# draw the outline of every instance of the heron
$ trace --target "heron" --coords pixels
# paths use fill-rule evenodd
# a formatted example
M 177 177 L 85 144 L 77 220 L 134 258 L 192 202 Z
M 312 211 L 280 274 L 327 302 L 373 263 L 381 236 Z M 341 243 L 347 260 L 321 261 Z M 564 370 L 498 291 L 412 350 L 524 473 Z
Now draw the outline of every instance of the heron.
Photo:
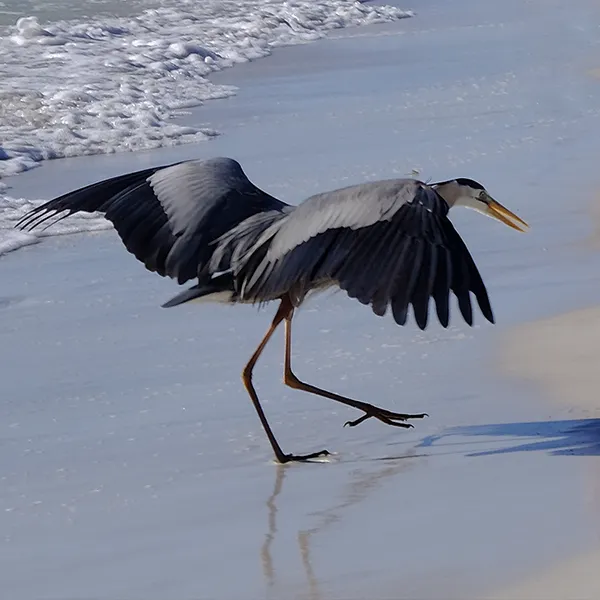
M 362 412 L 361 416 L 344 424 L 353 428 L 371 417 L 391 426 L 410 428 L 409 420 L 424 418 L 427 414 L 398 413 L 326 390 L 300 380 L 292 370 L 292 318 L 307 296 L 329 288 L 340 289 L 382 317 L 390 308 L 395 324 L 406 325 L 411 305 L 416 325 L 423 331 L 427 326 L 431 298 L 441 327 L 447 328 L 450 320 L 450 292 L 456 297 L 461 315 L 469 327 L 473 325 L 472 293 L 486 321 L 495 322 L 485 285 L 467 247 L 447 216 L 450 208 L 463 205 L 491 217 L 519 231 L 527 231 L 528 224 L 490 196 L 482 185 L 464 177 L 429 184 L 413 178 L 370 181 L 312 195 L 294 207 L 267 193 L 251 182 L 237 160 L 226 157 L 187 160 L 123 174 L 68 192 L 29 211 L 15 226 L 30 231 L 50 219 L 49 226 L 77 212 L 100 213 L 113 224 L 126 249 L 152 272 L 176 280 L 178 284 L 195 283 L 162 305 L 172 307 L 193 301 L 254 304 L 279 303 L 270 326 L 243 369 L 241 377 L 278 462 L 306 461 L 331 454 L 326 450 L 303 455 L 283 452 L 264 413 L 252 380 L 253 369 L 276 329 L 284 323 L 284 383 L 289 387 L 333 400 Z

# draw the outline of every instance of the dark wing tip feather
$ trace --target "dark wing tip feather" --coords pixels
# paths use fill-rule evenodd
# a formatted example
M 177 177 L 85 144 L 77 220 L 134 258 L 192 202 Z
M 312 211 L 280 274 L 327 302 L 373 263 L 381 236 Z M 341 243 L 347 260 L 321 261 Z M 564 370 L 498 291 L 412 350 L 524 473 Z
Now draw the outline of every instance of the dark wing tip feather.
M 396 297 L 391 301 L 392 313 L 395 322 L 399 325 L 403 326 L 406 324 L 408 313 L 408 306 L 404 305 L 400 302 L 398 297 Z
M 103 212 L 110 199 L 124 190 L 131 185 L 144 180 L 150 175 L 163 167 L 155 167 L 106 179 L 66 193 L 38 206 L 27 213 L 16 223 L 15 227 L 22 230 L 32 230 L 53 217 L 65 212 L 67 212 L 56 221 L 50 223 L 47 227 L 77 212 Z
M 238 162 L 228 158 L 218 157 L 213 159 L 184 161 L 142 170 L 103 180 L 61 195 L 31 210 L 16 223 L 17 228 L 31 230 L 50 220 L 49 226 L 77 212 L 100 213 L 113 224 L 125 247 L 149 270 L 176 280 L 181 284 L 191 279 L 204 276 L 209 270 L 207 266 L 221 236 L 255 214 L 271 211 L 282 211 L 287 205 L 259 189 L 247 178 Z
M 455 256 L 454 260 L 455 264 L 460 270 L 460 281 L 458 285 L 461 290 L 466 286 L 466 292 L 457 293 L 459 300 L 459 306 L 462 312 L 464 308 L 468 316 L 470 315 L 470 322 L 465 318 L 468 324 L 472 326 L 472 310 L 470 297 L 465 298 L 465 293 L 467 296 L 472 292 L 483 315 L 490 323 L 495 324 L 493 312 L 485 284 L 482 279 L 478 269 L 469 251 L 461 237 L 451 224 L 453 243 L 455 247 Z M 463 299 L 461 307 L 461 295 Z
M 398 218 L 398 224 L 402 229 L 411 250 L 403 255 L 395 271 L 396 285 L 390 297 L 394 319 L 401 326 L 407 322 L 408 306 L 412 305 L 415 322 L 421 330 L 426 329 L 429 321 L 430 297 L 434 300 L 437 319 L 442 327 L 447 328 L 450 322 L 450 292 L 457 298 L 459 312 L 467 326 L 473 326 L 474 316 L 470 293 L 474 294 L 485 318 L 493 323 L 493 314 L 485 286 L 474 262 L 464 242 L 444 213 L 438 214 L 426 206 L 413 204 L 402 209 L 414 214 Z M 381 302 L 379 298 L 379 313 Z
M 469 326 L 473 326 L 473 314 L 469 290 L 463 292 L 457 296 L 458 300 L 459 308 L 464 320 Z
M 415 322 L 420 330 L 426 330 L 429 321 L 430 299 L 433 298 L 438 321 L 443 328 L 448 328 L 450 321 L 450 292 L 457 298 L 459 312 L 467 326 L 473 326 L 474 316 L 471 293 L 473 293 L 484 317 L 493 324 L 495 320 L 485 285 L 466 245 L 444 213 L 440 214 L 413 204 L 402 209 L 413 214 L 399 216 L 396 225 L 402 228 L 402 242 L 409 252 L 399 252 L 399 245 L 392 245 L 387 251 L 401 256 L 394 269 L 395 284 L 392 290 L 388 290 L 388 301 L 391 306 L 394 320 L 398 325 L 405 325 L 408 319 L 408 308 L 412 305 Z M 386 306 L 385 295 L 379 290 L 372 298 L 371 306 L 374 313 L 380 316 L 384 315 Z
M 78 211 L 74 209 L 71 209 L 64 205 L 63 197 L 56 200 L 41 205 L 33 209 L 27 213 L 15 224 L 15 228 L 25 231 L 31 231 L 57 216 L 57 219 L 47 224 L 43 229 L 44 230 Z
M 473 261 L 471 259 L 471 268 L 472 290 L 474 293 L 481 311 L 484 316 L 490 323 L 495 324 L 495 319 L 487 291 L 487 290 Z

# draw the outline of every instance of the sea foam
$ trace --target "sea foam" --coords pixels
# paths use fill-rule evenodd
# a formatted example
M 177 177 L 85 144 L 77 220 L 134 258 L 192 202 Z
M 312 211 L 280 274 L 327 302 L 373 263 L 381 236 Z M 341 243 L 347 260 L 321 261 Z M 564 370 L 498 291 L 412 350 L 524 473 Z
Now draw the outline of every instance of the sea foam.
M 184 126 L 174 122 L 174 118 L 184 110 L 201 104 L 207 100 L 227 97 L 235 93 L 236 87 L 211 83 L 209 77 L 212 72 L 266 56 L 277 46 L 305 43 L 318 39 L 333 29 L 395 20 L 413 14 L 395 7 L 369 5 L 350 0 L 188 0 L 167 0 L 158 8 L 147 9 L 136 17 L 40 23 L 35 16 L 21 17 L 6 37 L 0 38 L 0 77 L 3 83 L 0 89 L 0 178 L 30 169 L 43 160 L 80 155 L 140 150 L 207 139 L 220 133 L 209 128 Z
M 210 99 L 222 98 L 235 94 L 236 87 L 210 83 L 210 73 L 269 55 L 276 46 L 307 43 L 319 39 L 331 30 L 395 20 L 411 16 L 411 12 L 388 6 L 376 6 L 348 0 L 164 0 L 159 8 L 148 9 L 133 17 L 42 23 L 34 16 L 21 17 L 6 37 L 0 37 L 0 77 L 3 83 L 0 89 L 0 179 L 31 169 L 44 160 L 81 155 L 141 150 L 208 139 L 221 133 L 207 127 L 193 127 L 177 124 L 175 116 Z M 78 214 L 49 228 L 47 232 L 24 233 L 14 229 L 14 224 L 29 210 L 43 201 L 12 198 L 6 194 L 6 186 L 0 182 L 0 254 L 37 242 L 38 236 L 112 228 L 111 224 L 99 215 Z

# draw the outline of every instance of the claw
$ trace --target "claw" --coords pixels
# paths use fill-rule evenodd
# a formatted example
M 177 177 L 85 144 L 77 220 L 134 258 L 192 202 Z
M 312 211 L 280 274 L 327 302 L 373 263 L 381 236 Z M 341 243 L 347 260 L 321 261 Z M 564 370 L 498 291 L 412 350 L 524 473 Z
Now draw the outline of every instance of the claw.
M 343 426 L 345 427 L 347 426 L 354 427 L 358 425 L 364 421 L 372 416 L 367 413 L 366 412 L 363 416 L 353 421 L 349 421 L 345 422 Z
M 355 427 L 364 421 L 370 418 L 375 418 L 386 424 L 398 427 L 407 428 L 412 428 L 414 427 L 411 423 L 395 422 L 398 421 L 404 421 L 409 419 L 422 418 L 430 416 L 426 413 L 416 414 L 402 414 L 396 413 L 375 407 L 374 406 L 371 410 L 366 410 L 364 415 L 355 420 L 345 422 L 343 426 Z

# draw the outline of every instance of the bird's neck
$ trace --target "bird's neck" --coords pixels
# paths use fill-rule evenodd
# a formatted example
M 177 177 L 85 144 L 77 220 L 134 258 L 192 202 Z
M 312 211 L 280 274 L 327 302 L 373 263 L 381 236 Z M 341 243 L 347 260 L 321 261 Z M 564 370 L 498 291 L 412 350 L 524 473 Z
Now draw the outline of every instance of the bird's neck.
M 442 197 L 449 207 L 452 207 L 457 204 L 465 204 L 464 199 L 465 197 L 461 186 L 454 181 L 453 181 L 436 184 L 432 186 L 438 195 Z

